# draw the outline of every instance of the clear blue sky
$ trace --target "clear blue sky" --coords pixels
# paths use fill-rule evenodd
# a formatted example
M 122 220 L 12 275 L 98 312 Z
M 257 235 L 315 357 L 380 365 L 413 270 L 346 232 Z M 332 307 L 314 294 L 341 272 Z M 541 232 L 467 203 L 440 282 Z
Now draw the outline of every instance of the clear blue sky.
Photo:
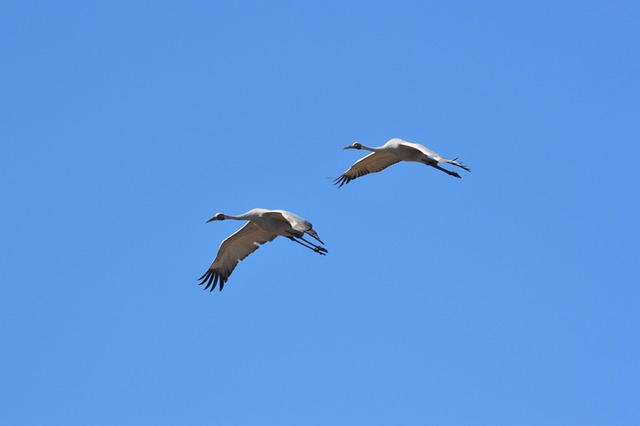
M 256 425 L 640 425 L 639 205 L 640 109 L 640 5 L 633 1 L 344 2 L 132 1 L 6 1 L 0 6 L 0 87 L 2 296 L 0 300 L 0 423 L 10 425 Z M 240 222 L 203 223 L 218 211 L 239 214 L 254 207 L 290 210 L 312 221 L 331 253 L 323 258 L 282 238 L 267 244 L 239 265 L 222 293 L 203 292 L 196 279 L 207 269 L 221 241 L 241 226 Z M 363 154 L 340 149 L 356 140 L 377 147 L 393 136 L 423 144 L 448 157 L 459 157 L 474 170 L 459 180 L 418 164 L 400 164 L 337 189 L 330 182 Z

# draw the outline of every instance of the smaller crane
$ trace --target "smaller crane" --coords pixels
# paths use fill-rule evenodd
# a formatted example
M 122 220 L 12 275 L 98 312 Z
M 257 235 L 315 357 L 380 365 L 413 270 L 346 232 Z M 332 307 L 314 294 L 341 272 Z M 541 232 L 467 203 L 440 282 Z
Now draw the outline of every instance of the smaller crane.
M 401 161 L 419 162 L 435 168 L 457 178 L 462 178 L 458 173 L 448 170 L 439 166 L 438 163 L 446 163 L 454 165 L 470 172 L 471 170 L 460 162 L 456 161 L 457 157 L 452 160 L 443 157 L 422 145 L 410 142 L 397 138 L 393 138 L 380 147 L 369 147 L 356 142 L 343 149 L 354 149 L 371 151 L 372 153 L 359 160 L 333 182 L 340 187 L 359 177 L 372 173 L 380 172 L 386 168 Z

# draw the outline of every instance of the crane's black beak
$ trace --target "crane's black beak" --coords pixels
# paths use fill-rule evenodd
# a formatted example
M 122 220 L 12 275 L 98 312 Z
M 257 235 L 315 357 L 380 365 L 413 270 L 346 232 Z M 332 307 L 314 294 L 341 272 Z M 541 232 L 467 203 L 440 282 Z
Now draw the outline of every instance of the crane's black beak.
M 353 149 L 353 146 L 350 145 L 343 148 L 344 149 Z
M 211 218 L 204 223 L 207 223 L 217 220 L 215 216 Z

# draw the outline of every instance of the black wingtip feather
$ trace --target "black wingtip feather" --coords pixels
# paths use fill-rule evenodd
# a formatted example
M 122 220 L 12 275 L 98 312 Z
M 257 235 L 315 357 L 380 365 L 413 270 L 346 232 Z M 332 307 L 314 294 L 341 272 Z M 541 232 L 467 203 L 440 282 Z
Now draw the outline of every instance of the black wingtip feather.
M 223 277 L 214 269 L 209 269 L 199 279 L 199 285 L 205 285 L 204 290 L 208 290 L 211 292 L 217 287 L 218 283 L 220 284 L 219 289 L 221 292 L 227 279 Z
M 353 179 L 348 177 L 344 175 L 341 175 L 341 176 L 335 179 L 334 181 L 334 185 L 338 185 L 339 188 L 346 184 L 347 184 Z

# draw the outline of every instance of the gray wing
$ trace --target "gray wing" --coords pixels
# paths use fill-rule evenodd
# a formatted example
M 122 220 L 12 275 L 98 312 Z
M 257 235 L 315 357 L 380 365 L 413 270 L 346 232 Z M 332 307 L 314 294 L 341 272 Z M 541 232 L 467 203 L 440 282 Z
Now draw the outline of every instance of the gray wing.
M 462 163 L 462 161 L 457 161 L 458 157 L 451 159 L 446 158 L 420 144 L 416 144 L 404 141 L 404 145 L 412 147 L 420 151 L 425 155 L 431 158 L 437 162 L 442 162 L 454 165 L 461 168 L 467 170 L 465 171 L 471 172 L 471 169 Z
M 256 225 L 252 222 L 248 222 L 239 230 L 224 240 L 221 244 L 216 257 L 205 274 L 199 278 L 200 285 L 205 284 L 205 289 L 214 290 L 219 281 L 221 292 L 229 277 L 239 262 L 258 249 L 260 245 L 273 240 L 279 235 L 266 231 Z
M 286 223 L 294 229 L 301 232 L 304 232 L 313 227 L 310 222 L 295 214 L 285 210 L 275 210 L 271 212 L 264 213 L 264 215 L 274 219 L 279 220 Z
M 402 146 L 408 148 L 412 148 L 420 152 L 426 156 L 436 161 L 436 162 L 440 162 L 446 160 L 446 159 L 437 153 L 424 146 L 420 144 L 403 141 Z
M 359 177 L 372 173 L 380 172 L 390 166 L 399 162 L 400 160 L 392 154 L 385 152 L 374 152 L 359 160 L 333 182 L 340 187 Z
M 295 214 L 285 210 L 275 210 L 275 211 L 267 213 L 265 215 L 285 221 L 295 230 L 311 235 L 314 238 L 321 243 L 324 244 L 324 243 L 319 237 L 317 233 L 313 228 L 312 223 L 305 219 Z

